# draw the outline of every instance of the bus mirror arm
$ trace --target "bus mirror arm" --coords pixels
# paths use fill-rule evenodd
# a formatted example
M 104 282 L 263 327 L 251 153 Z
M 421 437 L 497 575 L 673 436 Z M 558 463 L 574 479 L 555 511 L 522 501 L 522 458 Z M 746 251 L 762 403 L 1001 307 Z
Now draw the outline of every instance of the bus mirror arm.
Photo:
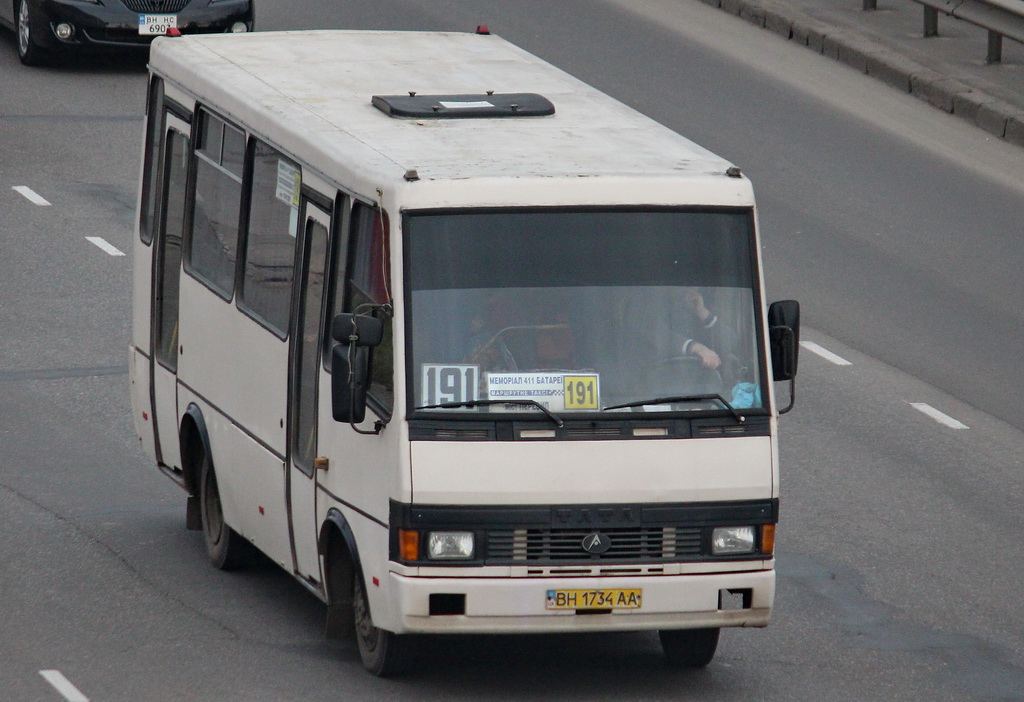
M 772 365 L 773 381 L 790 381 L 790 403 L 779 411 L 780 415 L 786 413 L 792 409 L 795 402 L 795 378 L 797 374 L 799 341 L 800 317 L 799 303 L 794 300 L 783 300 L 771 303 L 768 312 L 769 337 Z
M 789 403 L 783 408 L 779 409 L 779 414 L 781 415 L 787 413 L 794 408 L 795 400 L 795 378 L 790 378 L 789 383 L 790 388 L 789 391 L 789 397 L 790 395 Z

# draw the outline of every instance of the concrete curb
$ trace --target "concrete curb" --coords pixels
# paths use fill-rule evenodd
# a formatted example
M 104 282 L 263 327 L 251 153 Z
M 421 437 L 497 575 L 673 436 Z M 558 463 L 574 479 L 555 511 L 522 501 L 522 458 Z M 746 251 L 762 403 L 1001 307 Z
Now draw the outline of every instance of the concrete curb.
M 823 23 L 781 0 L 700 0 L 705 3 L 735 15 L 791 41 L 846 64 L 861 72 L 878 79 L 901 91 L 906 92 L 946 112 L 962 118 L 993 135 L 1020 146 L 1024 146 L 1024 109 L 987 94 L 913 60 L 892 49 L 850 30 Z

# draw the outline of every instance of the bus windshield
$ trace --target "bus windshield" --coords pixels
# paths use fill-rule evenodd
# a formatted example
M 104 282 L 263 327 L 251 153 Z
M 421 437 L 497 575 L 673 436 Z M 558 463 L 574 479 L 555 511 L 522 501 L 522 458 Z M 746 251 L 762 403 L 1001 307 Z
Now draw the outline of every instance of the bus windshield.
M 759 305 L 752 211 L 748 208 L 649 208 L 641 209 L 522 209 L 406 212 L 403 222 L 409 319 L 408 354 L 414 410 L 464 412 L 467 418 L 505 413 L 539 413 L 532 400 L 553 412 L 649 412 L 723 410 L 723 401 L 734 408 L 763 408 L 767 400 L 756 322 Z

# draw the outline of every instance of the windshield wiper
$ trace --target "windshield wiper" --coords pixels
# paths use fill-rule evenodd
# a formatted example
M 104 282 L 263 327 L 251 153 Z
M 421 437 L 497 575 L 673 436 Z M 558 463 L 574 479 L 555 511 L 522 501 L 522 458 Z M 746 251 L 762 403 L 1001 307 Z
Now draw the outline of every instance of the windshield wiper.
M 564 424 L 563 420 L 537 400 L 521 398 L 513 398 L 511 399 L 483 399 L 463 401 L 455 401 L 416 407 L 415 410 L 432 409 L 450 409 L 462 407 L 473 407 L 500 404 L 507 404 L 533 406 L 539 409 L 556 424 L 557 427 L 562 428 Z
M 714 400 L 720 402 L 735 418 L 739 422 L 743 422 L 744 418 L 734 407 L 719 394 L 701 394 L 699 395 L 684 395 L 660 397 L 636 401 L 605 407 L 601 410 L 604 411 L 648 405 L 669 404 L 685 402 L 695 402 L 705 400 Z

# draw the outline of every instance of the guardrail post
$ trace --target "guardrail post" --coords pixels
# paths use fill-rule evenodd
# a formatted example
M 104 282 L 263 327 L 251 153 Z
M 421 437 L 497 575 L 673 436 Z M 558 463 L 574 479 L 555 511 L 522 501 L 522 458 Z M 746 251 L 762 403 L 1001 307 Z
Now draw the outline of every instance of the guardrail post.
M 924 37 L 932 37 L 938 35 L 938 12 L 935 8 L 924 6 Z
M 1001 63 L 1002 35 L 989 29 L 988 34 L 988 49 L 986 61 L 988 64 Z

